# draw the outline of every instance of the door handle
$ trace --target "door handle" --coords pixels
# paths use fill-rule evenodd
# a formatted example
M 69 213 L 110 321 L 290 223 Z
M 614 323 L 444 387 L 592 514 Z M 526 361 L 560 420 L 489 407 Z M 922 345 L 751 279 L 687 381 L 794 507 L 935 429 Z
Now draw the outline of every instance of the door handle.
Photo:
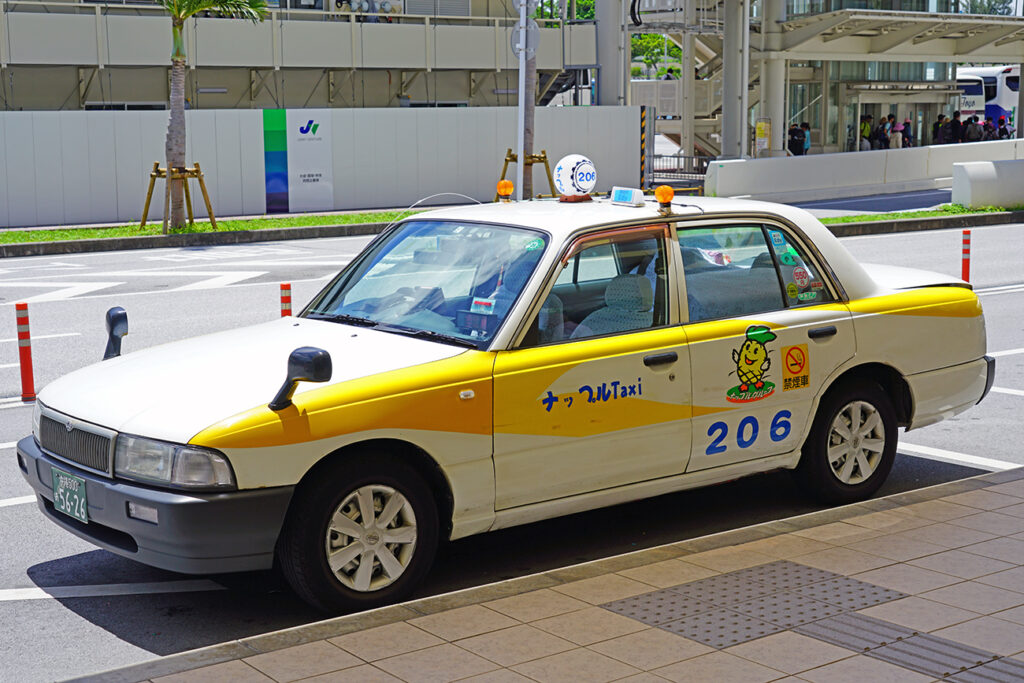
M 811 329 L 807 333 L 809 338 L 814 339 L 829 337 L 835 335 L 837 332 L 837 328 L 833 324 L 828 326 Z
M 669 352 L 649 355 L 644 357 L 643 362 L 645 366 L 650 367 L 676 362 L 678 358 L 677 352 Z

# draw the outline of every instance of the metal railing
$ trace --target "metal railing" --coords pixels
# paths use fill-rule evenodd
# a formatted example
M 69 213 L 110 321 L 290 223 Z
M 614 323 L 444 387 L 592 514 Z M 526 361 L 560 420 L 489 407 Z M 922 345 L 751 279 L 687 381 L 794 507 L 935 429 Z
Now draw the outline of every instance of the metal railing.
M 656 182 L 661 181 L 681 181 L 687 185 L 702 184 L 709 164 L 713 159 L 712 157 L 677 154 L 671 155 L 653 154 L 652 174 Z

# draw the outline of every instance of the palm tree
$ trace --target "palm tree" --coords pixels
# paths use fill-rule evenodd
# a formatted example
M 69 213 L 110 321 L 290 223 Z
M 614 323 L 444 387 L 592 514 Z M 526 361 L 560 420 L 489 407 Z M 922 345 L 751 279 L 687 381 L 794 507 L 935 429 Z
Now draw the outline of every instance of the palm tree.
M 165 152 L 168 171 L 185 166 L 186 130 L 184 112 L 184 91 L 186 55 L 182 31 L 185 21 L 199 13 L 210 11 L 223 16 L 247 19 L 255 23 L 263 20 L 267 14 L 266 0 L 157 0 L 171 17 L 173 44 L 171 58 L 170 114 L 165 146 Z M 184 227 L 185 223 L 183 180 L 172 181 L 168 179 L 170 183 L 170 211 L 169 224 L 172 229 Z

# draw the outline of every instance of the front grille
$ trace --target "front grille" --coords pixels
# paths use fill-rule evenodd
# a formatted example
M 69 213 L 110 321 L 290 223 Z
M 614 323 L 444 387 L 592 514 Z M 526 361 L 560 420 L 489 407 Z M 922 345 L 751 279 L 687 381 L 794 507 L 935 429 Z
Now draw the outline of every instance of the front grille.
M 75 426 L 69 431 L 64 424 L 43 414 L 40 424 L 41 445 L 43 449 L 63 459 L 103 473 L 110 472 L 109 462 L 111 438 Z

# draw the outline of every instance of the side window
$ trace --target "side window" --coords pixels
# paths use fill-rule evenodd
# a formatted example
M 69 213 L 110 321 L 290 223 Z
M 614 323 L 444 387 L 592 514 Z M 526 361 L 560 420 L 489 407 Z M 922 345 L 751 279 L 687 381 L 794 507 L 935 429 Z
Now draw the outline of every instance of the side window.
M 760 225 L 684 229 L 678 231 L 686 285 L 690 322 L 713 319 L 746 316 L 784 308 L 785 304 L 773 260 Z
M 772 228 L 768 228 L 769 237 L 778 262 L 787 304 L 791 306 L 827 303 L 835 300 L 819 273 L 806 257 L 804 251 L 790 240 L 782 231 Z
M 666 252 L 664 239 L 639 231 L 636 237 L 617 235 L 613 243 L 596 237 L 593 245 L 583 247 L 561 271 L 527 332 L 523 347 L 648 329 L 665 325 L 668 321 L 668 289 Z

